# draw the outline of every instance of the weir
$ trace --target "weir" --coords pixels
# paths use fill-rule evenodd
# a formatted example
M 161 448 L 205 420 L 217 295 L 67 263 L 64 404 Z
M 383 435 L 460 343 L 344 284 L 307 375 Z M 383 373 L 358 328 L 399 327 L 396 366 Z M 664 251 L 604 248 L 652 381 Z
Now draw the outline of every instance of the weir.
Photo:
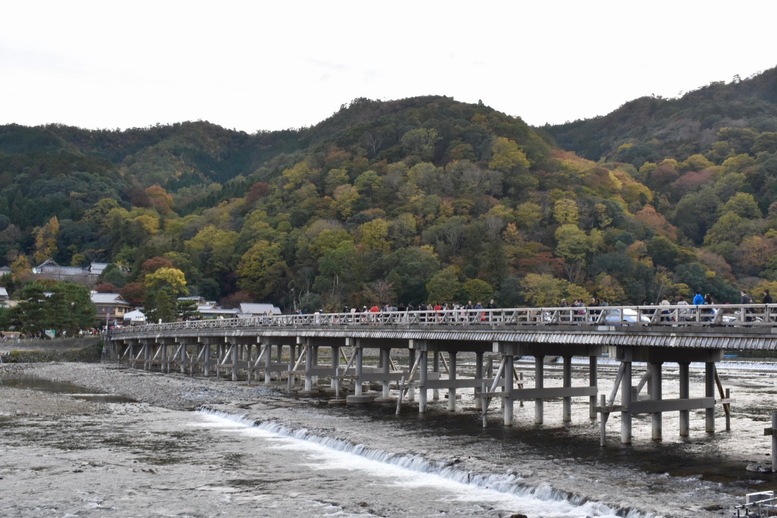
M 716 367 L 726 351 L 775 350 L 773 308 L 729 305 L 699 307 L 643 306 L 592 308 L 536 308 L 481 310 L 469 315 L 462 312 L 393 312 L 354 318 L 351 314 L 295 315 L 145 325 L 114 330 L 109 337 L 113 358 L 137 368 L 253 382 L 285 383 L 289 394 L 328 397 L 332 403 L 405 405 L 417 403 L 419 414 L 428 411 L 430 390 L 433 402 L 446 395 L 448 412 L 457 412 L 457 399 L 463 394 L 470 394 L 485 426 L 497 400 L 505 427 L 514 425 L 514 403 L 534 402 L 534 425 L 544 424 L 546 401 L 561 401 L 561 422 L 572 422 L 572 398 L 587 398 L 589 420 L 601 419 L 601 445 L 606 445 L 606 425 L 613 412 L 620 416 L 620 443 L 631 444 L 633 416 L 650 414 L 653 441 L 663 440 L 663 413 L 679 412 L 679 436 L 689 436 L 691 411 L 704 409 L 706 433 L 715 433 L 716 408 L 722 408 L 729 430 L 731 401 Z M 599 393 L 599 359 L 605 357 L 618 362 L 618 371 L 609 397 Z M 664 364 L 678 364 L 680 397 L 668 400 L 664 396 Z M 690 397 L 690 363 L 704 364 L 704 397 Z M 575 358 L 587 361 L 587 383 L 573 386 L 572 365 Z M 549 360 L 561 364 L 561 386 L 548 385 L 545 370 Z M 533 384 L 515 369 L 517 360 L 533 362 Z M 460 363 L 464 359 L 475 364 L 463 369 Z

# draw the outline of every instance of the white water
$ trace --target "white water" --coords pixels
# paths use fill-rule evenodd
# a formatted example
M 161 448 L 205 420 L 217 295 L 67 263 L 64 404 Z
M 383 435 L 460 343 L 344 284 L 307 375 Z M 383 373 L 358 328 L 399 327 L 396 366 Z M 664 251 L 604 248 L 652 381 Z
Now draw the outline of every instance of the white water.
M 257 444 L 257 447 L 294 452 L 299 456 L 299 465 L 314 470 L 329 470 L 346 472 L 359 471 L 368 479 L 372 493 L 395 493 L 405 490 L 412 492 L 422 490 L 428 495 L 433 494 L 440 503 L 455 500 L 458 504 L 473 507 L 477 504 L 500 508 L 516 513 L 549 518 L 568 518 L 618 516 L 614 510 L 602 504 L 577 498 L 570 498 L 546 485 L 536 488 L 529 487 L 521 483 L 521 478 L 514 473 L 498 474 L 473 473 L 432 462 L 418 455 L 396 455 L 358 444 L 353 444 L 335 437 L 322 437 L 303 429 L 293 430 L 276 423 L 256 423 L 244 417 L 221 412 L 201 411 L 206 422 L 192 424 L 218 429 L 224 433 L 235 433 L 266 442 L 267 446 Z M 625 515 L 633 518 L 651 516 L 632 511 Z M 341 487 L 341 491 L 347 491 L 348 487 Z
M 651 442 L 651 416 L 635 416 L 632 447 L 619 444 L 619 415 L 610 415 L 606 448 L 599 448 L 599 422 L 589 420 L 587 398 L 573 398 L 572 423 L 562 423 L 561 401 L 546 401 L 544 424 L 535 426 L 533 404 L 516 405 L 513 427 L 502 427 L 499 406 L 492 407 L 488 429 L 483 429 L 469 393 L 462 393 L 455 413 L 448 412 L 446 399 L 430 402 L 429 412 L 421 416 L 409 401 L 397 417 L 393 408 L 329 406 L 318 401 L 259 395 L 252 405 L 221 405 L 208 412 L 173 411 L 138 403 L 102 403 L 109 411 L 49 415 L 44 413 L 0 420 L 0 516 L 29 517 L 171 517 L 290 518 L 314 516 L 415 518 L 420 517 L 507 517 L 518 513 L 534 518 L 605 516 L 696 518 L 730 518 L 746 493 L 777 488 L 777 476 L 748 469 L 771 465 L 770 438 L 762 435 L 777 407 L 776 365 L 733 361 L 718 364 L 724 386 L 732 390 L 732 432 L 724 431 L 722 409 L 717 407 L 715 435 L 705 433 L 704 411 L 692 411 L 690 438 L 678 437 L 678 413 L 665 413 L 663 442 Z M 691 366 L 691 395 L 703 393 L 704 369 Z M 677 397 L 676 371 L 666 366 L 664 397 Z M 608 394 L 613 384 L 615 364 L 600 373 L 600 391 Z M 561 369 L 556 364 L 546 370 L 546 387 L 561 384 Z M 573 370 L 574 386 L 586 382 L 587 364 Z M 518 366 L 531 387 L 532 366 Z

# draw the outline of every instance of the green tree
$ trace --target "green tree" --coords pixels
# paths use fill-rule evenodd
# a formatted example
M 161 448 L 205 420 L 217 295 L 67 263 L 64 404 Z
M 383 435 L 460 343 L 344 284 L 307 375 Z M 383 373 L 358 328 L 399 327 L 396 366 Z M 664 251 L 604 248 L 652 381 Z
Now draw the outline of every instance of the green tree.
M 492 155 L 489 164 L 489 168 L 503 173 L 508 194 L 517 198 L 525 196 L 531 190 L 536 188 L 539 184 L 538 179 L 529 173 L 531 163 L 523 149 L 515 142 L 503 137 L 498 137 L 492 145 Z
M 449 303 L 455 301 L 458 297 L 461 290 L 461 282 L 459 281 L 460 273 L 458 268 L 454 266 L 448 266 L 432 276 L 425 286 L 428 294 L 428 302 L 433 303 Z
M 492 157 L 489 163 L 489 168 L 506 173 L 519 173 L 527 171 L 530 167 L 530 163 L 525 152 L 520 147 L 516 142 L 503 137 L 498 137 L 494 142 L 492 148 Z
M 753 234 L 755 229 L 753 222 L 740 216 L 733 212 L 725 212 L 710 229 L 704 239 L 704 245 L 712 245 L 729 243 L 737 246 L 745 236 Z
M 92 327 L 95 323 L 96 309 L 91 300 L 89 289 L 83 286 L 71 283 L 50 281 L 34 281 L 21 289 L 17 295 L 19 302 L 11 311 L 11 319 L 18 328 L 23 332 L 30 335 L 40 335 L 46 330 L 64 331 L 71 336 L 77 335 L 78 330 Z
M 426 285 L 433 275 L 439 271 L 440 267 L 439 260 L 430 247 L 409 247 L 397 250 L 387 259 L 389 272 L 388 276 L 395 288 L 399 302 L 416 305 L 431 300 L 427 295 Z
M 479 302 L 484 304 L 493 297 L 494 290 L 493 286 L 486 281 L 479 279 L 467 279 L 463 284 L 462 289 L 464 297 L 465 298 L 474 302 Z
M 416 128 L 408 131 L 402 136 L 400 140 L 405 149 L 407 154 L 415 156 L 423 160 L 428 161 L 434 159 L 435 147 L 438 140 L 438 134 L 436 129 L 432 128 Z
M 185 295 L 188 291 L 186 278 L 184 273 L 180 269 L 169 267 L 162 267 L 146 275 L 144 282 L 147 293 L 164 288 L 168 288 L 175 296 Z
M 580 219 L 579 209 L 574 199 L 564 198 L 563 199 L 557 200 L 554 205 L 554 219 L 561 225 L 565 225 L 569 224 L 578 226 Z
M 146 316 L 149 322 L 176 322 L 179 316 L 177 304 L 177 298 L 172 288 L 167 285 L 153 291 L 146 296 Z
M 241 258 L 236 271 L 238 278 L 237 284 L 239 288 L 248 292 L 259 300 L 265 300 L 273 296 L 280 298 L 286 286 L 289 275 L 289 269 L 281 254 L 280 245 L 263 240 L 256 242 Z
M 199 318 L 200 314 L 198 310 L 198 304 L 196 300 L 189 298 L 184 299 L 177 301 L 177 310 L 178 318 L 183 321 L 195 319 Z
M 565 265 L 569 281 L 575 283 L 585 265 L 586 256 L 590 249 L 590 241 L 588 237 L 577 225 L 571 224 L 563 224 L 556 230 L 555 234 L 556 242 L 556 255 L 560 257 L 565 261 Z
M 755 199 L 752 194 L 739 192 L 730 198 L 723 206 L 724 212 L 731 212 L 743 218 L 754 219 L 761 218 L 762 214 Z
M 535 274 L 531 273 L 526 275 L 520 283 L 523 297 L 529 306 L 534 307 L 539 307 L 558 306 L 566 294 L 565 290 L 566 284 L 564 280 L 556 278 L 547 274 Z
M 50 218 L 46 224 L 36 230 L 35 237 L 35 248 L 34 261 L 38 264 L 56 256 L 57 252 L 57 239 L 60 228 L 60 224 L 56 215 Z

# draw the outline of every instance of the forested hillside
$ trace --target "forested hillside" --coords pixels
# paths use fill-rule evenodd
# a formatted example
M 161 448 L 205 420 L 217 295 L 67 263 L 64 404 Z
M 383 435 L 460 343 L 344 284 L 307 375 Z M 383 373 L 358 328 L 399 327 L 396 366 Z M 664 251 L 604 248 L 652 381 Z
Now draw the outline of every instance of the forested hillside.
M 12 294 L 30 280 L 29 269 L 50 257 L 63 266 L 108 261 L 130 267 L 128 274 L 116 268 L 107 269 L 100 289 L 117 289 L 134 304 L 152 306 L 179 295 L 200 295 L 228 307 L 243 301 L 270 301 L 288 310 L 339 309 L 345 305 L 485 302 L 493 297 L 500 305 L 549 304 L 595 297 L 610 303 L 650 303 L 701 289 L 719 301 L 737 301 L 739 289 L 777 288 L 776 238 L 777 136 L 773 71 L 730 85 L 711 85 L 675 101 L 640 99 L 605 118 L 537 129 L 483 105 L 464 104 L 445 97 L 425 97 L 386 102 L 357 99 L 312 128 L 249 135 L 200 121 L 124 131 L 89 130 L 60 126 L 0 126 L 0 255 L 14 270 L 2 280 Z

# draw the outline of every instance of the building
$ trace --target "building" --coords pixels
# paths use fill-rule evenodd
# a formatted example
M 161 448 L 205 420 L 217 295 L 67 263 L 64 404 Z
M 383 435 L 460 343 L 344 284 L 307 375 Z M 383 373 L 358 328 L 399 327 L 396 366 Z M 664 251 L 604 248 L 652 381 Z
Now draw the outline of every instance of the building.
M 91 292 L 91 299 L 97 309 L 97 320 L 106 326 L 119 325 L 123 325 L 125 315 L 133 309 L 133 306 L 117 293 L 103 293 Z
M 94 286 L 103 272 L 111 263 L 103 263 L 93 262 L 88 265 L 83 267 L 77 266 L 61 266 L 52 259 L 48 259 L 32 269 L 32 274 L 40 278 L 58 281 L 66 281 L 84 285 L 90 287 Z M 121 271 L 128 271 L 125 267 Z
M 125 313 L 124 318 L 124 325 L 139 325 L 146 324 L 147 320 L 145 315 L 142 311 L 138 310 L 133 310 Z
M 280 315 L 282 314 L 281 309 L 269 303 L 240 303 L 240 316 L 247 317 L 257 316 Z
M 197 303 L 197 311 L 201 319 L 232 318 L 274 315 L 278 315 L 282 314 L 281 310 L 272 304 L 268 303 L 241 303 L 239 308 L 221 308 L 216 302 L 208 301 L 201 297 L 195 296 L 179 297 L 177 301 L 192 301 Z

